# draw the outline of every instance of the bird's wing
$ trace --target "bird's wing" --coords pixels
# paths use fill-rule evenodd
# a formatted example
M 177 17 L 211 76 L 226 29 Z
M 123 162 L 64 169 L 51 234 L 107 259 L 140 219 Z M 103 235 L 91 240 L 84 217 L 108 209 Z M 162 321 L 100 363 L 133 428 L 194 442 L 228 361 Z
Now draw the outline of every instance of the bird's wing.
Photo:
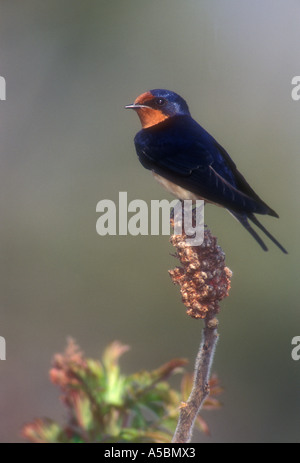
M 268 214 L 278 218 L 278 214 L 268 206 L 262 200 L 255 192 L 248 183 L 242 174 L 238 170 L 235 164 L 230 157 L 226 150 L 214 140 L 214 144 L 216 148 L 222 157 L 222 158 L 230 168 L 233 175 L 236 187 L 241 193 L 243 193 L 249 197 L 262 204 L 268 209 Z
M 135 141 L 138 155 L 142 164 L 149 169 L 191 192 L 210 201 L 238 212 L 244 212 L 278 215 L 261 200 L 237 169 L 235 164 L 222 146 L 218 144 L 216 140 L 195 121 L 189 117 L 177 117 L 166 121 L 151 129 L 143 130 L 137 134 Z
M 179 142 L 175 144 L 171 143 L 159 146 L 155 150 L 151 145 L 151 149 L 144 147 L 138 152 L 141 162 L 149 160 L 149 162 L 161 167 L 169 170 L 173 173 L 181 177 L 188 177 L 196 170 L 204 170 L 212 163 L 213 159 L 210 153 L 204 150 L 202 146 L 196 146 L 195 144 L 191 146 L 179 146 Z
M 188 190 L 207 200 L 236 211 L 244 211 L 264 213 L 268 213 L 269 209 L 259 198 L 255 193 L 251 196 L 251 190 L 250 185 L 247 191 L 246 186 L 241 190 L 238 185 L 245 185 L 249 185 L 237 170 L 233 162 L 227 163 L 217 145 L 212 145 L 210 150 L 204 143 L 195 140 L 191 140 L 181 146 L 180 139 L 175 139 L 175 144 L 174 141 L 149 148 L 144 146 L 138 151 L 139 157 L 143 165 L 149 169 Z M 238 182 L 235 181 L 235 174 L 238 178 Z

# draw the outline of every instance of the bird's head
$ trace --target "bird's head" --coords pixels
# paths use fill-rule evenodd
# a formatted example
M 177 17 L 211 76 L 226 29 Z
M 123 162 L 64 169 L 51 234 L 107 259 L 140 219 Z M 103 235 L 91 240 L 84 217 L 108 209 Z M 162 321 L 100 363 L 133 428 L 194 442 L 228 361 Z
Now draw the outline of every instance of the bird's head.
M 184 99 L 177 94 L 171 91 L 160 89 L 155 89 L 150 91 L 149 91 L 142 94 L 137 98 L 133 104 L 125 106 L 126 109 L 134 109 L 137 113 L 140 119 L 143 128 L 148 128 L 161 122 L 171 117 L 186 115 L 190 115 L 189 109 Z

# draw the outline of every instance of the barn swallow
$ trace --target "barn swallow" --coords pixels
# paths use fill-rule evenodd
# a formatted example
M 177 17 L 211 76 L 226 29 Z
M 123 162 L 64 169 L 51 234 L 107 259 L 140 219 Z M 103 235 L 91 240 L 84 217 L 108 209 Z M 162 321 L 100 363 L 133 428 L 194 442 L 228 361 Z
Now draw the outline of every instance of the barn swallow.
M 136 134 L 134 141 L 139 159 L 143 166 L 153 172 L 155 178 L 170 192 L 181 200 L 189 199 L 193 200 L 200 199 L 226 208 L 245 228 L 254 238 L 264 250 L 268 250 L 264 242 L 250 224 L 249 219 L 286 254 L 287 252 L 284 248 L 266 229 L 258 220 L 254 214 L 262 214 L 279 217 L 277 213 L 266 204 L 254 191 L 247 182 L 223 147 L 203 128 L 192 118 L 187 104 L 183 98 L 171 91 L 160 89 L 155 89 L 141 94 L 134 103 L 124 107 L 136 111 L 142 124 L 142 130 Z

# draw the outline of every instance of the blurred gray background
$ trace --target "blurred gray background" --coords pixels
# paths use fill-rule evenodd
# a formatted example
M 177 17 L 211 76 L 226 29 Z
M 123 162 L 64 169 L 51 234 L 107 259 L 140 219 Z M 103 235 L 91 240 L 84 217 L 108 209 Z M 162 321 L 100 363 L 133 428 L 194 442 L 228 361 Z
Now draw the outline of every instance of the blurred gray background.
M 220 335 L 213 371 L 217 372 L 224 388 L 222 410 L 203 413 L 211 429 L 211 437 L 195 434 L 195 442 L 299 442 L 300 412 L 300 364 L 291 360 L 291 338 L 300 334 L 299 287 L 299 197 L 300 103 L 291 99 L 291 78 L 300 74 L 299 50 L 300 36 L 300 2 L 296 0 L 187 0 L 94 0 L 8 1 L 0 0 L 0 75 L 6 77 L 8 101 L 0 101 L 0 199 L 1 221 L 0 295 L 1 299 L 0 333 L 7 341 L 7 360 L 0 362 L 0 442 L 19 442 L 21 426 L 35 417 L 47 416 L 62 421 L 64 414 L 58 391 L 47 379 L 52 354 L 64 350 L 67 336 L 73 336 L 88 356 L 99 357 L 106 344 L 116 339 L 132 346 L 121 362 L 125 373 L 156 367 L 174 357 L 187 357 L 192 370 L 201 335 L 201 322 L 189 319 L 180 300 L 179 289 L 172 284 L 167 271 L 177 264 L 167 237 L 101 237 L 96 234 L 96 203 L 102 199 L 118 200 L 118 191 L 127 191 L 129 200 L 172 199 L 139 164 L 133 145 L 133 137 L 140 127 L 137 115 L 122 108 L 141 93 L 152 88 L 166 88 L 180 93 L 188 102 L 193 116 L 225 147 L 257 193 L 279 213 L 280 220 L 263 216 L 262 222 L 290 250 L 287 257 L 267 240 L 270 250 L 265 254 L 250 236 L 225 210 L 212 206 L 206 207 L 205 220 L 226 253 L 228 265 L 234 272 L 230 297 L 223 302 L 220 317 Z

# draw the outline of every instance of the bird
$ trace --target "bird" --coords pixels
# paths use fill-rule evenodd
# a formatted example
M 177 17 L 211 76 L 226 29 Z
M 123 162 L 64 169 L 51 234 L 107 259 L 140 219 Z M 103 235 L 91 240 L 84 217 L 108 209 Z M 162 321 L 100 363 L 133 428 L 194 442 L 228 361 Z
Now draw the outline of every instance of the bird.
M 135 135 L 134 142 L 139 160 L 144 167 L 152 172 L 157 181 L 168 191 L 182 201 L 189 199 L 194 201 L 198 199 L 226 208 L 254 238 L 264 251 L 268 250 L 263 240 L 251 225 L 249 220 L 260 229 L 283 253 L 287 254 L 286 250 L 259 221 L 254 214 L 268 215 L 279 218 L 278 214 L 261 199 L 246 181 L 225 149 L 200 125 L 192 118 L 186 101 L 179 95 L 172 91 L 164 89 L 155 89 L 145 92 L 136 98 L 133 104 L 129 104 L 124 108 L 134 110 L 138 115 L 143 128 Z

